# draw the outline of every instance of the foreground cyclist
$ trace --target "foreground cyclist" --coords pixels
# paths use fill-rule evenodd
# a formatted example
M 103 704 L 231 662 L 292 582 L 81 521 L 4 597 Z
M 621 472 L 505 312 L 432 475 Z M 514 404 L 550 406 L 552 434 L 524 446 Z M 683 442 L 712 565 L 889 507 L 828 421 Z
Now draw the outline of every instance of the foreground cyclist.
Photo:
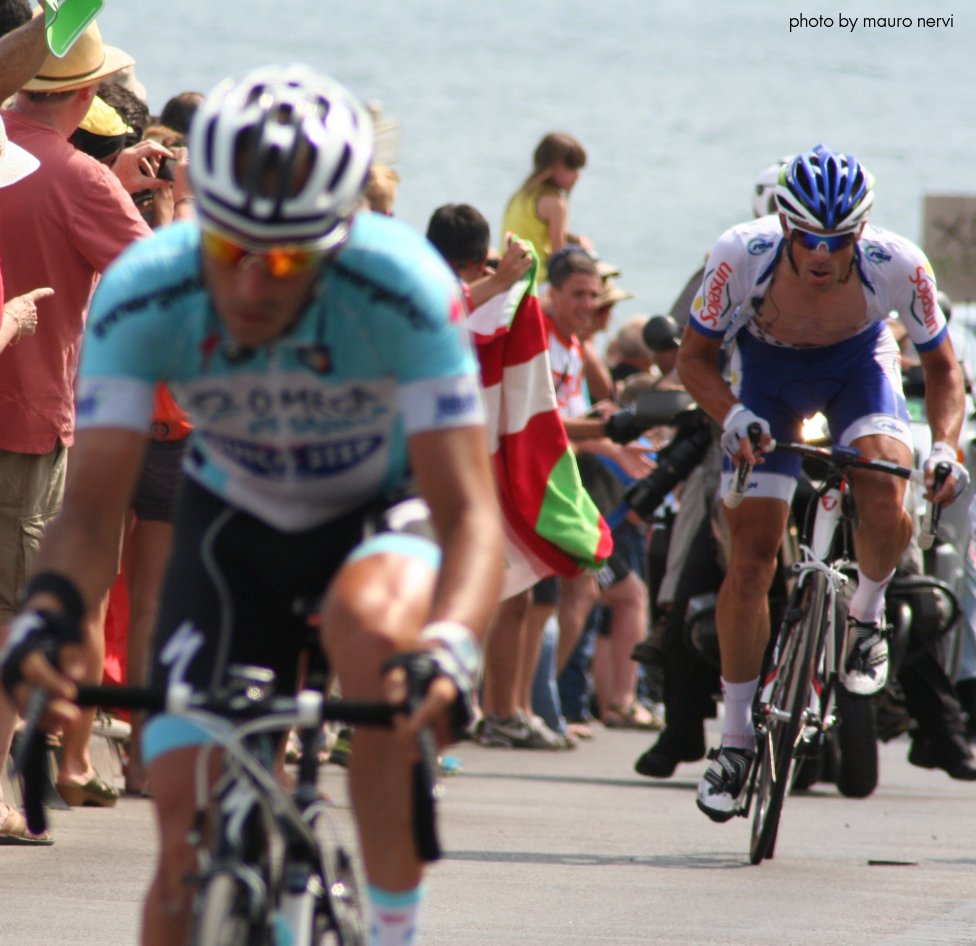
M 422 237 L 390 218 L 357 212 L 371 158 L 372 124 L 367 113 L 341 86 L 302 67 L 261 69 L 220 85 L 199 109 L 190 135 L 190 171 L 199 210 L 198 222 L 173 225 L 124 254 L 104 277 L 91 307 L 78 392 L 78 437 L 63 512 L 47 533 L 22 613 L 13 626 L 4 661 L 4 683 L 23 704 L 27 680 L 70 700 L 73 687 L 34 650 L 44 637 L 71 638 L 85 609 L 97 601 L 115 574 L 118 536 L 140 464 L 156 381 L 168 381 L 195 425 L 154 644 L 153 685 L 185 680 L 200 689 L 220 687 L 228 662 L 273 667 L 281 688 L 293 687 L 306 624 L 291 606 L 324 591 L 322 644 L 347 699 L 395 699 L 401 680 L 384 666 L 396 654 L 425 650 L 431 685 L 425 702 L 400 732 L 358 731 L 348 774 L 370 892 L 373 946 L 414 943 L 423 872 L 412 847 L 408 774 L 413 732 L 433 721 L 447 738 L 463 726 L 479 659 L 477 640 L 495 604 L 500 580 L 500 538 L 475 363 L 467 344 L 455 279 Z M 184 721 L 157 715 L 145 728 L 144 748 L 160 829 L 159 864 L 144 907 L 143 944 L 172 946 L 185 941 L 194 861 L 185 840 L 193 809 L 193 763 L 204 736 Z M 410 495 L 411 476 L 430 510 Z M 71 707 L 55 699 L 53 710 L 67 716 Z
M 762 452 L 774 439 L 797 440 L 802 419 L 822 410 L 835 443 L 854 446 L 866 457 L 912 466 L 912 440 L 900 373 L 898 348 L 885 320 L 896 311 L 919 353 L 926 381 L 926 409 L 934 446 L 924 466 L 930 501 L 951 502 L 968 484 L 968 474 L 955 455 L 963 414 L 963 381 L 937 300 L 935 278 L 922 251 L 904 238 L 866 223 L 874 199 L 873 180 L 856 159 L 819 145 L 791 160 L 782 170 L 775 193 L 778 214 L 733 227 L 722 235 L 711 254 L 679 353 L 679 373 L 688 390 L 721 426 L 727 471 L 740 462 L 756 463 L 743 504 L 726 512 L 731 544 L 728 570 L 720 590 L 716 614 L 725 709 L 722 738 L 698 790 L 698 808 L 720 823 L 741 812 L 756 743 L 751 708 L 770 628 L 766 597 L 801 462 L 798 456 Z M 852 693 L 867 696 L 883 688 L 887 678 L 888 650 L 883 621 L 884 590 L 911 535 L 912 523 L 903 506 L 905 482 L 885 474 L 857 472 L 853 484 L 858 519 L 855 534 L 859 581 L 850 605 L 842 684 Z M 730 387 L 718 369 L 720 349 L 735 340 Z M 932 497 L 933 469 L 942 461 L 952 469 L 947 482 Z M 755 423 L 762 432 L 759 451 L 753 451 L 746 432 Z M 727 493 L 733 476 L 725 473 L 722 488 Z

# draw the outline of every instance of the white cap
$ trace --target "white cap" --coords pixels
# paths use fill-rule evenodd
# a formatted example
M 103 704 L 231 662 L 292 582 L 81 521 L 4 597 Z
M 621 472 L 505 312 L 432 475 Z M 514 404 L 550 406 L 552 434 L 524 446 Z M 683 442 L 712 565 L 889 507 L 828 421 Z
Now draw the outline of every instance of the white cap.
M 38 168 L 40 164 L 39 160 L 33 155 L 8 139 L 2 120 L 0 118 L 0 187 L 4 187 L 15 183 L 26 177 Z

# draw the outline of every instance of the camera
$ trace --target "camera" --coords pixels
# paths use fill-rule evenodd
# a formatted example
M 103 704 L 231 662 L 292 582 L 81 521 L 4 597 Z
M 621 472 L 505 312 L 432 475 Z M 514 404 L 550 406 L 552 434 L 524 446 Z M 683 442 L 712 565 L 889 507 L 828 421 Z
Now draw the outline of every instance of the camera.
M 174 181 L 176 159 L 171 157 L 163 157 L 160 161 L 157 170 L 156 177 L 161 180 Z
M 631 485 L 624 494 L 624 500 L 630 509 L 647 521 L 651 520 L 656 510 L 675 486 L 682 482 L 703 459 L 713 439 L 710 418 L 701 408 L 695 406 L 681 411 L 668 422 L 678 428 L 674 438 L 658 455 L 656 468 L 649 474 Z

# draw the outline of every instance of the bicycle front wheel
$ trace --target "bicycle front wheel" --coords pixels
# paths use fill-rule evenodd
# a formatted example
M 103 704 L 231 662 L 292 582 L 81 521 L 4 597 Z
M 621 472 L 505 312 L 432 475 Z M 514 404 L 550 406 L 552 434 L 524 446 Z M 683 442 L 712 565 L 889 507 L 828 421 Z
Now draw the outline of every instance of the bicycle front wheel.
M 796 605 L 788 611 L 781 629 L 776 661 L 771 670 L 773 681 L 768 700 L 761 704 L 762 718 L 759 725 L 754 792 L 755 809 L 751 833 L 750 860 L 753 865 L 773 857 L 783 804 L 789 787 L 794 754 L 802 735 L 805 713 L 809 705 L 817 658 L 827 615 L 827 592 L 825 576 L 814 572 L 801 590 Z
M 190 946 L 270 946 L 270 938 L 266 925 L 263 931 L 254 924 L 251 913 L 249 893 L 244 884 L 230 872 L 220 871 L 208 877 L 198 897 L 190 940 Z
M 366 946 L 366 925 L 363 914 L 364 906 L 354 861 L 344 847 L 338 844 L 322 851 L 325 887 L 325 909 L 320 912 L 320 924 L 316 946 Z

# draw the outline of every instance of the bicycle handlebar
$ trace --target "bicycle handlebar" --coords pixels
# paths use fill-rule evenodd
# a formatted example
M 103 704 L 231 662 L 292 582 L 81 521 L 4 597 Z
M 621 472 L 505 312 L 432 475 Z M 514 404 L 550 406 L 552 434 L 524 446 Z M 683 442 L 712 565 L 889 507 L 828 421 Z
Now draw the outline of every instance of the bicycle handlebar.
M 764 452 L 778 450 L 825 462 L 840 470 L 855 469 L 883 472 L 909 481 L 917 485 L 925 486 L 925 478 L 922 470 L 902 466 L 891 461 L 864 458 L 856 448 L 837 445 L 829 447 L 819 447 L 806 443 L 778 442 L 773 440 Z M 921 520 L 918 541 L 920 549 L 926 550 L 932 546 L 942 509 L 942 503 L 928 503 Z M 724 500 L 726 507 L 734 509 L 741 503 L 747 489 L 749 475 L 754 467 L 744 461 L 738 465 L 732 487 Z M 938 492 L 950 473 L 950 467 L 946 462 L 936 465 L 933 493 Z M 758 449 L 758 443 L 754 439 L 753 448 Z M 753 432 L 750 427 L 750 440 Z
M 75 703 L 80 706 L 100 706 L 151 711 L 167 711 L 178 715 L 193 710 L 241 722 L 273 714 L 293 718 L 293 724 L 299 728 L 313 728 L 328 721 L 392 728 L 396 715 L 410 713 L 423 696 L 413 687 L 406 703 L 398 707 L 384 702 L 325 699 L 319 692 L 303 691 L 293 697 L 273 696 L 255 700 L 243 698 L 236 694 L 217 697 L 192 692 L 187 685 L 179 685 L 164 691 L 132 686 L 79 685 Z M 46 744 L 45 735 L 39 724 L 47 704 L 48 693 L 35 688 L 29 696 L 23 729 L 13 759 L 23 779 L 25 815 L 31 833 L 43 834 L 47 826 L 43 802 L 45 782 Z M 437 830 L 435 804 L 438 793 L 436 776 L 437 750 L 432 731 L 426 729 L 420 733 L 420 757 L 413 767 L 413 791 L 414 837 L 418 856 L 426 862 L 437 860 L 441 853 Z

